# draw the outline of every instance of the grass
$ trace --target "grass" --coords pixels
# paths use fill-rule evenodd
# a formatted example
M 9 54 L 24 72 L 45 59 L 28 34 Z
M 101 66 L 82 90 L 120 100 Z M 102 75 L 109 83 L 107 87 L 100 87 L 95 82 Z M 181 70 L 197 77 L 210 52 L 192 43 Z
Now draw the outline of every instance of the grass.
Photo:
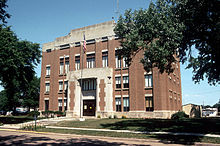
M 150 131 L 148 132 L 155 131 L 176 132 L 183 132 L 200 133 L 205 134 L 209 133 L 214 134 L 220 134 L 220 118 L 204 118 L 202 119 L 188 119 L 180 120 L 160 119 L 89 119 L 83 122 L 77 121 L 65 121 L 57 123 L 56 126 L 70 127 L 74 127 L 81 128 L 79 127 L 86 128 L 96 128 L 100 129 L 104 128 L 105 129 L 120 130 L 124 130 L 145 131 Z

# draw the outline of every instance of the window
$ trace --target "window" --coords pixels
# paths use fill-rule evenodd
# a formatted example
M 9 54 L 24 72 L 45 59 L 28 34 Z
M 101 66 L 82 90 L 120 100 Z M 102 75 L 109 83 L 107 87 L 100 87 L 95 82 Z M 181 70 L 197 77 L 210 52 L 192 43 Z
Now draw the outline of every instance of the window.
M 95 66 L 95 54 L 88 54 L 87 57 L 87 68 L 94 68 Z
M 62 92 L 63 90 L 63 81 L 59 81 L 59 92 Z
M 116 88 L 121 88 L 121 77 L 115 77 L 116 84 Z
M 83 80 L 82 84 L 83 82 L 83 90 L 85 91 L 92 90 L 96 90 L 96 80 L 94 79 L 91 79 L 87 80 Z
M 123 76 L 123 88 L 129 88 L 129 77 L 127 76 Z
M 104 67 L 108 67 L 108 52 L 103 52 L 102 55 L 102 66 Z
M 75 56 L 75 70 L 79 70 L 80 68 L 80 56 Z
M 45 100 L 45 111 L 48 111 L 49 109 L 49 100 Z
M 62 111 L 62 99 L 58 99 L 58 105 L 59 111 Z
M 130 111 L 129 110 L 129 97 L 125 97 L 123 98 L 123 102 L 124 112 Z
M 68 81 L 65 81 L 64 84 L 64 89 L 65 95 L 63 96 L 67 97 L 68 91 Z
M 69 71 L 69 57 L 66 57 L 65 60 L 65 73 L 67 74 Z
M 64 99 L 64 110 L 67 111 L 67 99 Z
M 152 75 L 153 74 L 149 75 L 145 75 L 145 87 L 152 87 L 153 86 Z
M 50 66 L 46 66 L 46 76 L 50 76 Z
M 121 98 L 120 97 L 116 97 L 115 99 L 116 105 L 116 112 L 121 112 Z
M 45 91 L 47 93 L 49 93 L 50 89 L 50 83 L 45 83 L 45 88 L 46 86 Z
M 126 59 L 128 58 L 124 57 L 123 58 L 123 68 L 127 68 L 128 66 L 127 62 L 126 64 Z
M 121 68 L 121 60 L 119 56 L 115 56 L 116 68 Z
M 64 59 L 62 58 L 60 58 L 60 64 L 59 73 L 61 76 L 64 72 L 64 61 L 63 63 Z
M 146 111 L 153 111 L 153 97 L 151 96 L 147 97 L 145 97 L 145 101 Z

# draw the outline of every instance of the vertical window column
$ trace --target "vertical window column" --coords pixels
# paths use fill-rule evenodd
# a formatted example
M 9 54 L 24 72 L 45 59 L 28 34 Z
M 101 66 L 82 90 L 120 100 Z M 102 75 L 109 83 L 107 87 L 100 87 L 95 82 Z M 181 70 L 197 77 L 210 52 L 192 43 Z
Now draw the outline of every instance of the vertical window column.
M 116 90 L 118 88 L 121 88 L 121 77 L 119 76 L 120 77 L 115 77 L 116 86 Z
M 79 70 L 80 68 L 80 56 L 75 56 L 75 70 Z
M 63 92 L 63 81 L 61 81 L 63 80 L 59 81 L 59 92 Z
M 128 112 L 129 110 L 129 97 L 123 97 L 123 102 L 124 112 Z
M 94 68 L 95 66 L 95 54 L 88 54 L 87 57 L 87 68 Z
M 121 112 L 121 97 L 115 97 L 116 107 L 116 112 Z
M 115 56 L 116 68 L 121 68 L 121 60 L 119 56 Z
M 129 88 L 129 76 L 123 76 L 123 88 Z
M 153 87 L 153 83 L 152 74 L 148 74 L 150 75 L 145 75 L 145 87 Z
M 45 84 L 45 93 L 49 93 L 50 91 L 50 84 L 51 83 L 47 82 Z
M 108 52 L 106 51 L 107 52 L 102 52 L 102 66 L 104 67 L 108 67 Z
M 154 107 L 153 109 L 153 96 L 147 96 L 146 95 L 145 100 L 146 111 L 153 111 Z
M 69 71 L 69 57 L 66 57 L 65 60 L 65 73 L 67 74 Z
M 45 100 L 45 111 L 48 111 L 49 109 L 49 100 Z
M 123 57 L 123 68 L 127 68 L 128 66 L 128 64 L 126 62 L 127 58 L 125 57 Z
M 62 98 L 60 99 L 58 99 L 58 105 L 59 111 L 62 111 Z
M 67 111 L 67 98 L 64 98 L 64 110 Z
M 60 63 L 59 74 L 62 75 L 63 75 L 64 71 L 64 58 L 60 58 Z
M 46 77 L 49 77 L 50 75 L 50 65 L 47 65 L 46 68 Z

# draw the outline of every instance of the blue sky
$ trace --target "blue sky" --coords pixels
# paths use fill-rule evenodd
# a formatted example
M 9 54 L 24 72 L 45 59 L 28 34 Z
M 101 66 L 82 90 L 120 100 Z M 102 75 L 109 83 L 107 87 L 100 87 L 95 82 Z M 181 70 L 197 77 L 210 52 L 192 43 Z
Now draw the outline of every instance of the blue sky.
M 42 44 L 48 42 L 54 41 L 55 38 L 66 35 L 73 29 L 112 20 L 112 17 L 116 17 L 116 10 L 117 4 L 116 0 L 8 0 L 8 11 L 12 16 L 8 21 L 8 25 L 12 25 L 12 30 L 15 31 L 18 37 L 23 40 L 26 40 Z M 185 70 L 185 65 L 181 65 L 182 92 L 183 100 L 183 104 L 191 103 L 198 104 L 207 104 L 212 105 L 216 103 L 220 98 L 220 87 L 209 86 L 207 83 L 207 80 L 203 81 L 199 84 L 195 84 L 192 80 L 192 70 Z M 122 15 L 125 10 L 130 8 L 132 9 L 147 8 L 149 4 L 150 0 L 119 0 L 119 10 Z M 38 65 L 36 69 L 37 75 L 40 76 L 40 65 Z

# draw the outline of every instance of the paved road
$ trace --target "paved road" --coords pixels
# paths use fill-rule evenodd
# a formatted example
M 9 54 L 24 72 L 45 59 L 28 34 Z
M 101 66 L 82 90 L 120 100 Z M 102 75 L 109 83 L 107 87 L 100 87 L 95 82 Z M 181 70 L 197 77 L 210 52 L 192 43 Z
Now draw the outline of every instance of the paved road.
M 178 146 L 178 144 L 174 144 L 164 143 L 157 140 L 153 140 L 147 139 L 149 140 L 137 139 L 117 138 L 106 137 L 88 136 L 82 136 L 70 134 L 64 134 L 44 133 L 26 132 L 15 130 L 6 130 L 0 129 L 0 145 L 29 145 L 89 145 L 93 146 L 102 145 L 138 145 L 159 146 L 163 146 L 167 145 Z

